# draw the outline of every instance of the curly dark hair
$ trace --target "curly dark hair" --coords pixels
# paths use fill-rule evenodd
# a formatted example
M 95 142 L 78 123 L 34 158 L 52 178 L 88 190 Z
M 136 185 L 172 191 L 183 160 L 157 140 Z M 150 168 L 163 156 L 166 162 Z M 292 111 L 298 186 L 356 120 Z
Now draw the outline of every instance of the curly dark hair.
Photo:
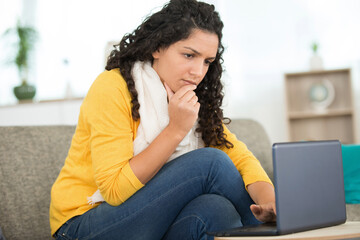
M 159 11 L 155 13 L 144 20 L 142 24 L 132 33 L 125 35 L 118 45 L 114 45 L 115 49 L 110 54 L 107 61 L 106 70 L 110 70 L 118 67 L 125 80 L 128 88 L 132 97 L 132 115 L 135 120 L 140 119 L 139 110 L 140 105 L 137 98 L 138 94 L 135 88 L 135 84 L 131 72 L 132 67 L 136 61 L 153 61 L 153 54 L 157 49 L 166 48 L 178 41 L 187 39 L 194 29 L 199 29 L 210 33 L 214 33 L 218 36 L 219 44 L 216 58 L 210 65 L 207 73 L 204 78 L 195 91 L 201 106 L 199 112 L 199 127 L 195 130 L 201 133 L 205 146 L 224 146 L 228 148 L 233 147 L 233 144 L 226 139 L 223 126 L 223 120 L 230 122 L 230 118 L 224 118 L 221 107 L 223 99 L 223 86 L 220 79 L 223 71 L 222 65 L 223 61 L 222 56 L 224 48 L 221 42 L 223 25 L 218 13 L 215 10 L 214 6 L 203 2 L 198 2 L 195 0 L 172 0 Z

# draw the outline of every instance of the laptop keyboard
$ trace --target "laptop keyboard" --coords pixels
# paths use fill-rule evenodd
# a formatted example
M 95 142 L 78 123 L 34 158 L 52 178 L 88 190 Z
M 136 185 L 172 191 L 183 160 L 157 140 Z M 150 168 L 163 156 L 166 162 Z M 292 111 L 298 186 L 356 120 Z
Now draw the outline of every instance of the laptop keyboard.
M 240 231 L 239 230 L 243 232 L 250 231 L 260 231 L 260 232 L 269 230 L 270 231 L 275 229 L 276 231 L 276 223 L 262 223 L 264 224 L 256 225 L 249 225 L 237 228 L 234 228 L 231 232 L 235 231 L 234 232 Z
M 248 235 L 245 233 L 249 232 L 251 236 L 252 235 L 275 235 L 277 231 L 277 228 L 276 223 L 262 223 L 264 224 L 256 225 L 249 225 L 241 227 L 230 229 L 223 231 L 221 231 L 209 233 L 210 235 L 221 236 L 235 236 L 240 235 L 238 236 L 244 235 Z M 262 234 L 255 234 L 257 233 L 264 233 Z

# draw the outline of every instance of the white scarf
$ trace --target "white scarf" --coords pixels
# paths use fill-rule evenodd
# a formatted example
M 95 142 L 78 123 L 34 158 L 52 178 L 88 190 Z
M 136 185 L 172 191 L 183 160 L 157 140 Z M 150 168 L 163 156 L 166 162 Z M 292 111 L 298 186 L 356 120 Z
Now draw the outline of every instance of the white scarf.
M 139 126 L 137 130 L 137 135 L 133 143 L 134 153 L 134 157 L 148 147 L 150 143 L 154 140 L 169 123 L 169 119 L 167 97 L 167 93 L 157 73 L 152 67 L 150 62 L 141 62 L 139 61 L 134 64 L 132 71 L 132 75 L 135 82 L 135 87 L 138 94 L 138 100 L 140 105 L 139 112 L 141 118 Z M 196 149 L 203 147 L 204 145 L 200 134 L 195 132 L 198 124 L 197 121 L 193 127 L 180 143 L 168 160 L 168 162 L 179 156 Z M 88 197 L 88 203 L 92 204 L 105 201 L 101 195 L 99 189 L 90 197 Z

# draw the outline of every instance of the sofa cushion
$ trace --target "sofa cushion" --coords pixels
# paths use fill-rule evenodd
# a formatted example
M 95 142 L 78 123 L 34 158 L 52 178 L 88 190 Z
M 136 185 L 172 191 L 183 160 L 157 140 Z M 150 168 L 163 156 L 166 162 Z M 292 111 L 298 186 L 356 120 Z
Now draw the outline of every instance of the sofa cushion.
M 46 239 L 50 239 L 49 213 L 50 195 L 50 189 L 64 163 L 65 158 L 70 145 L 72 136 L 75 130 L 74 126 L 40 126 L 38 127 L 0 127 L 0 194 L 1 198 L 0 209 L 0 225 L 2 228 L 4 236 L 8 239 L 30 239 Z

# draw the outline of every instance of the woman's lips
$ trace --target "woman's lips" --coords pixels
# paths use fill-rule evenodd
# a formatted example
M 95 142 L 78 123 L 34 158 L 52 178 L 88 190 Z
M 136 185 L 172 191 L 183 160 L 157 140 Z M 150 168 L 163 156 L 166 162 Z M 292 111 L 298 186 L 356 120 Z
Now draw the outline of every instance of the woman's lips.
M 186 84 L 191 85 L 197 85 L 196 82 L 189 80 L 183 80 Z

